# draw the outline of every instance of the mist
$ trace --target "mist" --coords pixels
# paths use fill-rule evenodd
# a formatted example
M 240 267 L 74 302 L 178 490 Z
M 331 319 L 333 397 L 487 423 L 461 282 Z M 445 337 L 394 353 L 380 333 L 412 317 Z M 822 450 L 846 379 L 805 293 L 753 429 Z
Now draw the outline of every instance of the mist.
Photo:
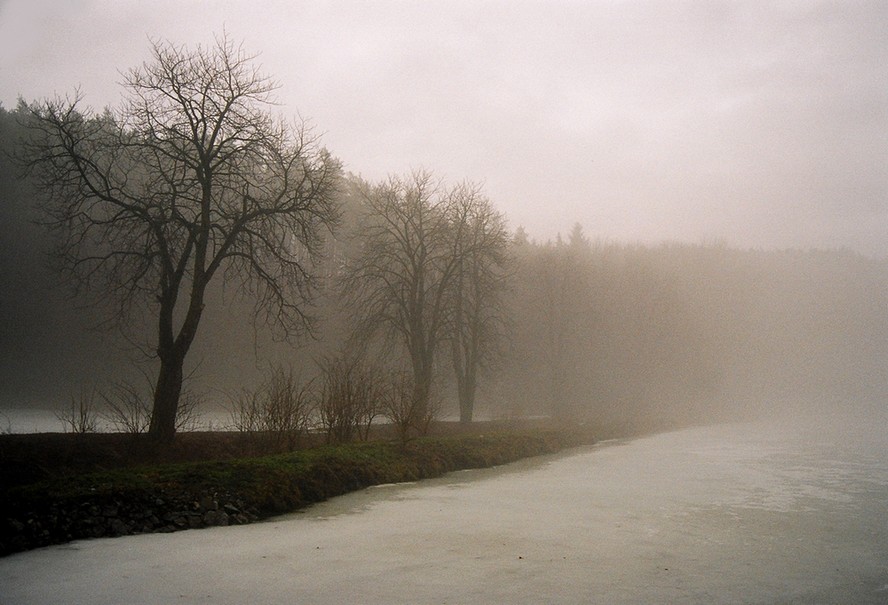
M 719 245 L 665 244 L 653 247 L 588 241 L 577 225 L 567 242 L 518 247 L 525 272 L 514 301 L 521 329 L 513 342 L 521 362 L 512 376 L 517 385 L 512 401 L 525 401 L 528 394 L 539 402 L 557 393 L 578 416 L 603 423 L 680 424 L 794 415 L 811 419 L 839 413 L 883 416 L 888 385 L 884 370 L 888 352 L 888 274 L 885 263 L 847 251 L 741 250 Z
M 656 245 L 665 240 L 692 243 L 720 240 L 739 248 L 849 249 L 878 258 L 888 255 L 888 183 L 883 160 L 888 154 L 888 80 L 883 64 L 888 51 L 888 6 L 880 2 L 615 2 L 449 2 L 444 6 L 392 1 L 270 3 L 257 12 L 253 3 L 237 0 L 190 12 L 170 0 L 142 4 L 99 1 L 85 5 L 44 0 L 12 0 L 0 4 L 0 102 L 9 110 L 20 96 L 28 100 L 68 94 L 79 87 L 87 104 L 99 109 L 120 104 L 120 72 L 148 59 L 149 38 L 208 44 L 224 28 L 282 85 L 277 94 L 283 116 L 305 115 L 350 171 L 373 181 L 423 166 L 452 181 L 464 179 L 484 183 L 486 192 L 512 221 L 543 242 L 581 222 L 591 238 Z
M 480 381 L 477 405 L 479 418 L 554 417 L 589 423 L 615 434 L 721 421 L 790 416 L 822 418 L 837 414 L 884 418 L 888 378 L 888 261 L 847 250 L 735 248 L 722 242 L 642 244 L 590 238 L 579 222 L 552 240 L 537 241 L 523 228 L 514 229 L 509 247 L 509 278 L 503 296 L 510 329 Z M 151 307 L 119 317 L 119 308 L 99 292 L 76 292 L 53 266 L 53 235 L 39 223 L 38 195 L 28 179 L 3 179 L 1 230 L 4 327 L 0 347 L 3 360 L 0 399 L 4 408 L 60 409 L 83 389 L 106 389 L 119 382 L 145 383 L 153 371 Z M 208 298 L 206 315 L 186 369 L 191 376 L 188 388 L 199 394 L 206 409 L 224 412 L 234 394 L 257 385 L 272 367 L 289 367 L 307 381 L 317 372 L 316 360 L 347 345 L 352 311 L 344 304 L 333 268 L 361 249 L 361 200 L 343 193 L 340 201 L 344 225 L 328 246 L 328 277 L 309 311 L 315 318 L 313 334 L 285 342 L 255 317 L 251 299 L 217 284 Z M 456 415 L 456 388 L 444 354 L 439 355 L 435 392 L 442 402 L 442 418 Z M 20 134 L 15 112 L 0 112 L 1 137 L 9 152 Z M 0 170 L 5 176 L 19 173 L 8 154 L 1 156 Z M 383 352 L 390 366 L 405 362 L 397 348 Z
M 94 109 L 119 105 L 121 72 L 146 60 L 150 39 L 204 45 L 225 28 L 281 86 L 276 92 L 281 115 L 304 115 L 350 174 L 375 182 L 422 165 L 450 183 L 477 182 L 508 221 L 515 239 L 508 297 L 513 330 L 480 384 L 479 407 L 486 416 L 563 415 L 608 423 L 676 424 L 800 409 L 813 414 L 849 407 L 884 410 L 886 342 L 885 263 L 888 252 L 888 180 L 884 167 L 888 98 L 883 59 L 888 50 L 886 7 L 878 3 L 697 4 L 452 3 L 442 7 L 386 2 L 273 4 L 258 12 L 250 3 L 231 2 L 207 12 L 183 11 L 174 3 L 62 5 L 12 1 L 0 6 L 0 93 L 3 152 L 14 152 L 17 137 L 15 102 L 80 92 Z M 145 316 L 113 322 L 117 309 L 99 292 L 76 295 L 51 267 L 53 240 L 37 221 L 39 197 L 5 153 L 0 159 L 0 286 L 4 324 L 0 337 L 1 406 L 56 407 L 80 390 L 121 380 L 139 380 L 152 369 L 153 331 Z M 330 282 L 311 311 L 318 321 L 315 337 L 284 343 L 252 319 L 252 302 L 220 287 L 214 291 L 188 369 L 210 408 L 223 406 L 228 393 L 258 380 L 271 366 L 287 365 L 310 377 L 316 357 L 343 347 L 350 317 Z M 440 358 L 438 392 L 452 412 L 454 386 Z M 329 250 L 350 250 L 351 228 L 343 228 Z M 344 195 L 345 220 L 354 223 L 360 210 Z
M 6 528 L 33 537 L 35 546 L 76 536 L 102 537 L 0 557 L 0 598 L 5 603 L 143 602 L 883 603 L 888 592 L 888 4 L 878 2 L 0 2 L 0 433 L 29 432 L 17 417 L 61 417 L 88 397 L 110 408 L 122 391 L 148 405 L 108 429 L 133 435 L 2 435 L 16 516 L 4 514 Z M 229 225 L 188 221 L 213 214 L 204 173 L 187 156 L 177 181 L 166 153 L 179 142 L 140 128 L 119 102 L 126 69 L 217 43 L 217 52 L 192 73 L 206 104 L 187 96 L 174 111 L 153 114 L 176 122 L 178 108 L 218 107 L 209 84 L 243 41 L 244 77 L 274 102 L 241 114 L 272 150 L 221 166 L 228 177 L 212 201 L 226 221 L 260 184 L 259 205 L 286 198 L 269 193 L 317 165 L 322 199 L 308 196 L 316 220 L 259 227 L 260 253 L 244 263 L 222 253 L 212 271 L 189 257 L 192 238 L 211 239 L 215 254 Z M 140 148 L 100 177 L 135 201 L 125 219 L 149 227 L 103 258 L 156 258 L 154 221 L 171 220 L 184 271 L 150 268 L 116 292 L 76 279 L 46 223 L 48 207 L 91 191 L 44 147 L 44 186 L 19 160 L 40 119 L 40 100 L 82 98 L 108 142 L 84 135 L 92 158 Z M 432 480 L 376 486 L 253 526 L 155 533 L 259 519 L 240 487 L 254 462 L 262 485 L 242 489 L 272 503 L 274 514 L 302 498 L 278 458 L 243 459 L 327 442 L 344 464 L 306 468 L 308 487 L 322 496 L 367 485 L 344 462 L 377 464 L 362 448 L 429 444 L 428 467 L 445 468 L 434 451 L 439 442 L 413 439 L 436 429 L 484 441 L 490 430 L 518 440 L 526 427 L 575 446 L 558 454 Z M 288 339 L 261 311 L 263 285 L 275 290 L 304 261 L 311 277 L 291 292 L 299 321 Z M 282 137 L 263 129 L 281 116 L 318 139 L 318 163 L 291 154 L 281 173 L 270 167 Z M 285 377 L 291 404 L 287 424 L 237 423 L 237 407 L 274 399 L 272 377 Z M 348 400 L 323 379 L 358 376 L 365 399 L 340 434 L 322 407 Z M 126 466 L 184 456 L 182 480 L 142 489 L 147 476 Z M 187 399 L 215 423 L 183 428 L 176 423 Z M 249 272 L 263 254 L 282 261 L 281 282 Z M 118 478 L 97 487 L 94 470 L 132 479 L 117 500 Z M 84 490 L 54 502 L 55 480 Z M 185 305 L 185 286 L 217 276 Z M 195 473 L 206 473 L 211 487 L 192 493 Z M 84 223 L 105 224 L 101 208 Z

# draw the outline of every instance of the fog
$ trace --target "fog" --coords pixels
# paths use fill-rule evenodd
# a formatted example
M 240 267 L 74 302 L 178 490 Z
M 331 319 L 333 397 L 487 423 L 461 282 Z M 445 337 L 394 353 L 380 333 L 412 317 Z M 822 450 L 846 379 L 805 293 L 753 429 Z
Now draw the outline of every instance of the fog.
M 0 87 L 4 153 L 0 159 L 0 286 L 4 324 L 0 336 L 0 407 L 58 408 L 81 389 L 134 379 L 153 370 L 151 311 L 113 324 L 113 304 L 100 291 L 76 298 L 47 263 L 52 240 L 34 221 L 39 197 L 8 158 L 18 140 L 14 103 L 80 90 L 95 108 L 118 104 L 120 72 L 148 59 L 149 37 L 190 45 L 209 42 L 224 27 L 279 83 L 280 112 L 305 115 L 349 172 L 373 180 L 423 165 L 448 181 L 474 180 L 505 215 L 515 238 L 507 299 L 512 329 L 499 358 L 482 378 L 478 406 L 481 417 L 556 414 L 625 431 L 792 412 L 815 416 L 837 409 L 870 414 L 884 414 L 888 351 L 888 243 L 886 144 L 885 7 L 879 3 L 690 4 L 450 3 L 443 8 L 401 3 L 271 4 L 261 11 L 240 1 L 184 13 L 171 3 L 60 5 L 13 1 L 0 5 Z M 224 408 L 228 392 L 258 382 L 266 369 L 284 363 L 310 378 L 318 354 L 340 349 L 350 326 L 332 282 L 316 300 L 317 338 L 282 344 L 251 318 L 251 303 L 216 284 L 187 367 L 208 407 Z M 449 417 L 455 413 L 454 384 L 440 359 L 437 389 Z M 347 225 L 358 214 L 352 199 L 342 199 Z M 349 249 L 344 231 L 331 248 Z
M 888 78 L 888 5 L 877 2 L 762 3 L 386 2 L 215 3 L 109 2 L 68 3 L 13 0 L 0 3 L 0 432 L 19 431 L 93 390 L 110 394 L 119 383 L 139 384 L 147 401 L 157 369 L 157 298 L 149 292 L 121 313 L 121 299 L 65 280 L 40 208 L 44 194 L 14 160 L 29 137 L 18 102 L 80 92 L 92 108 L 118 105 L 122 71 L 148 60 L 149 39 L 195 47 L 225 30 L 281 84 L 276 112 L 305 116 L 343 169 L 337 184 L 342 226 L 327 239 L 313 304 L 302 308 L 314 318 L 313 330 L 288 341 L 256 319 L 255 302 L 223 278 L 211 283 L 194 346 L 186 358 L 187 389 L 218 419 L 242 389 L 258 388 L 273 368 L 285 368 L 308 384 L 324 355 L 360 349 L 382 372 L 411 366 L 407 347 L 377 338 L 354 348 L 359 301 L 349 300 L 347 273 L 369 248 L 368 191 L 384 179 L 424 166 L 446 187 L 467 182 L 507 221 L 493 314 L 498 330 L 480 367 L 475 419 L 553 418 L 617 440 L 503 468 L 461 473 L 416 485 L 379 486 L 255 526 L 85 541 L 0 559 L 0 602 L 120 603 L 277 602 L 803 603 L 880 603 L 887 596 L 888 387 Z M 441 418 L 456 419 L 460 411 L 451 357 L 454 330 L 431 357 L 431 398 Z
M 609 431 L 628 432 L 708 422 L 788 415 L 818 417 L 838 411 L 875 418 L 885 417 L 888 386 L 888 262 L 847 251 L 733 249 L 720 243 L 644 245 L 589 240 L 579 225 L 557 242 L 540 243 L 518 238 L 511 248 L 511 276 L 505 297 L 511 328 L 498 356 L 480 380 L 477 406 L 479 418 L 559 415 L 597 424 Z M 75 298 L 46 263 L 51 241 L 41 228 L 10 212 L 5 206 L 4 256 L 17 260 L 5 266 L 2 390 L 3 407 L 60 408 L 83 388 L 105 388 L 119 380 L 143 381 L 139 371 L 153 372 L 151 319 L 128 318 L 126 326 L 106 322 L 116 308 L 82 295 Z M 204 397 L 206 409 L 224 410 L 230 394 L 245 386 L 255 386 L 271 366 L 288 365 L 308 380 L 316 371 L 315 358 L 342 346 L 349 331 L 349 315 L 331 279 L 310 311 L 318 318 L 314 336 L 281 343 L 260 323 L 253 322 L 251 302 L 216 287 L 186 369 L 194 374 L 191 387 Z M 442 354 L 437 386 L 445 418 L 456 415 L 456 390 Z M 396 348 L 385 355 L 397 360 Z M 348 215 L 350 200 L 342 200 Z
M 882 2 L 498 2 L 449 2 L 444 5 L 400 1 L 267 2 L 257 11 L 254 3 L 239 0 L 185 9 L 176 1 L 60 3 L 52 0 L 8 0 L 0 4 L 0 102 L 10 110 L 19 95 L 28 100 L 72 92 L 78 85 L 91 107 L 117 106 L 121 98 L 120 72 L 148 60 L 148 37 L 184 44 L 208 43 L 224 28 L 250 52 L 258 53 L 263 70 L 280 81 L 280 112 L 309 118 L 347 169 L 373 180 L 423 165 L 450 179 L 480 181 L 514 226 L 523 225 L 536 239 L 550 239 L 579 220 L 592 236 L 631 242 L 723 240 L 737 247 L 848 248 L 878 257 L 888 254 L 888 179 L 885 172 L 888 80 L 882 62 L 888 51 L 888 8 Z
M 530 333 L 553 331 L 561 335 L 557 351 L 524 357 L 526 363 L 543 362 L 551 378 L 568 400 L 599 411 L 600 417 L 672 417 L 680 422 L 789 413 L 818 415 L 838 409 L 849 412 L 885 414 L 886 381 L 884 372 L 888 341 L 886 264 L 846 252 L 734 250 L 718 245 L 666 245 L 655 247 L 594 244 L 549 248 L 543 272 L 571 271 L 575 278 L 559 282 L 562 291 L 556 304 L 567 312 L 558 314 L 548 298 L 535 297 L 531 284 L 516 297 L 516 304 L 543 319 Z M 531 269 L 530 284 L 547 283 Z M 546 387 L 534 394 L 544 398 Z

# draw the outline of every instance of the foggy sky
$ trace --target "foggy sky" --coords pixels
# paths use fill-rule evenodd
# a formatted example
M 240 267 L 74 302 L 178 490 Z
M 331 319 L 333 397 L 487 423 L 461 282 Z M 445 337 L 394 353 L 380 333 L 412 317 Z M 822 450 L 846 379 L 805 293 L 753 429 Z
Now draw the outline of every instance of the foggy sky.
M 372 180 L 424 166 L 451 181 L 468 179 L 485 183 L 486 192 L 514 226 L 523 225 L 536 239 L 545 240 L 581 221 L 590 236 L 623 241 L 723 241 L 740 247 L 849 247 L 869 255 L 888 256 L 888 11 L 887 2 L 513 2 L 263 2 L 0 0 L 0 103 L 12 109 L 19 95 L 28 100 L 81 89 L 89 106 L 116 105 L 120 100 L 119 73 L 149 58 L 149 35 L 187 44 L 207 43 L 224 28 L 250 52 L 257 52 L 264 71 L 280 81 L 280 111 L 309 118 L 347 169 Z

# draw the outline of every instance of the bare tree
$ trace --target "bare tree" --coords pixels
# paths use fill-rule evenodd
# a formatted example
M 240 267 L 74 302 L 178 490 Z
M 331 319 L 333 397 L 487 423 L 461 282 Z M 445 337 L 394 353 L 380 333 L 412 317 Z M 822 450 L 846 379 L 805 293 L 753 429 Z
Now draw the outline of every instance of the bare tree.
M 355 184 L 365 210 L 360 233 L 361 245 L 344 278 L 344 291 L 355 312 L 357 336 L 368 339 L 381 331 L 388 340 L 403 345 L 411 365 L 413 394 L 412 403 L 416 408 L 415 417 L 425 417 L 431 396 L 436 355 L 446 336 L 448 288 L 452 285 L 456 264 L 449 212 L 450 198 L 427 172 L 416 172 L 404 179 L 393 177 L 379 185 Z
M 493 359 L 504 336 L 508 321 L 502 295 L 506 288 L 509 236 L 503 215 L 495 211 L 490 202 L 475 185 L 464 184 L 452 189 L 450 209 L 456 266 L 448 300 L 449 329 L 452 363 L 456 378 L 461 422 L 467 423 L 472 421 L 479 374 Z
M 120 299 L 124 311 L 147 307 L 156 322 L 156 355 L 159 362 L 149 433 L 159 441 L 170 441 L 175 433 L 185 359 L 197 334 L 209 284 L 218 277 L 257 299 L 257 317 L 263 317 L 288 335 L 309 327 L 305 306 L 313 291 L 314 265 L 322 249 L 325 229 L 334 227 L 338 213 L 333 200 L 340 166 L 300 122 L 293 124 L 274 118 L 268 111 L 276 84 L 259 72 L 250 56 L 223 36 L 212 45 L 191 50 L 164 42 L 152 43 L 152 61 L 126 72 L 123 84 L 128 94 L 121 108 L 98 116 L 79 108 L 79 99 L 44 101 L 30 106 L 31 141 L 25 159 L 45 194 L 45 208 L 52 224 L 62 233 L 58 252 L 78 284 Z

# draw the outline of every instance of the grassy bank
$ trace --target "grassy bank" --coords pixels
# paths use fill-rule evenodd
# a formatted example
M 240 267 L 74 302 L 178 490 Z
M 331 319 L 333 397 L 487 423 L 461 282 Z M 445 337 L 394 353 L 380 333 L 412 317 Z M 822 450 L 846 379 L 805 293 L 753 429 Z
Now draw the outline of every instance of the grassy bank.
M 119 467 L 111 470 L 58 474 L 2 489 L 0 553 L 4 554 L 84 538 L 171 531 L 210 526 L 247 523 L 375 484 L 409 481 L 438 476 L 450 471 L 493 466 L 532 456 L 554 452 L 592 440 L 588 435 L 550 430 L 455 435 L 417 439 L 408 442 L 380 441 L 310 448 L 277 455 Z

